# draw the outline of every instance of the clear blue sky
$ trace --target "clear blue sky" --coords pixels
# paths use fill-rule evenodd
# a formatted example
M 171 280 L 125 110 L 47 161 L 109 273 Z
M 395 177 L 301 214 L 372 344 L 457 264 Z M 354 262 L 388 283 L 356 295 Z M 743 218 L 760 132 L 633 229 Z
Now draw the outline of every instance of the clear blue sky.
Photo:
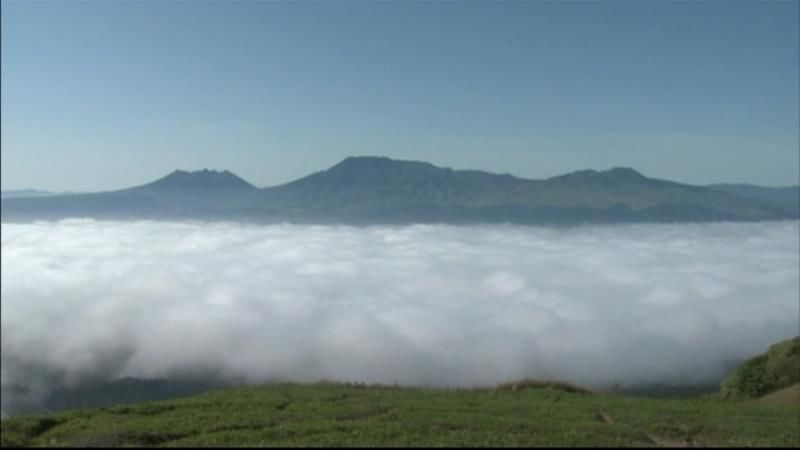
M 176 169 L 228 169 L 259 186 L 279 184 L 332 165 L 349 155 L 383 155 L 400 159 L 417 159 L 455 168 L 476 168 L 538 179 L 580 169 L 631 166 L 650 176 L 697 184 L 728 181 L 778 186 L 798 183 L 800 167 L 799 24 L 798 1 L 544 2 L 301 2 L 159 1 L 49 2 L 2 1 L 2 189 L 32 188 L 81 191 L 120 188 L 147 182 Z

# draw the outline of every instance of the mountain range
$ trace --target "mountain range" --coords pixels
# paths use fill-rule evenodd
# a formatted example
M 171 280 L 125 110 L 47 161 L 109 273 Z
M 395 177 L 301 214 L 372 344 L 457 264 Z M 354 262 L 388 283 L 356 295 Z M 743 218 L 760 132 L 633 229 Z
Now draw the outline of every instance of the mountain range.
M 18 190 L 10 190 L 0 191 L 0 198 L 10 198 L 33 197 L 37 197 L 59 195 L 65 195 L 74 194 L 74 192 L 64 191 L 66 192 L 53 192 L 41 190 L 33 189 L 22 189 Z
M 48 195 L 40 192 L 23 196 L 3 195 L 0 213 L 3 221 L 22 221 L 76 217 L 104 219 L 166 219 L 233 220 L 269 222 L 368 224 L 399 223 L 487 223 L 558 224 L 643 222 L 747 221 L 793 219 L 800 217 L 800 187 L 772 188 L 732 184 L 697 186 L 646 177 L 633 169 L 619 167 L 604 171 L 583 170 L 541 180 L 527 179 L 475 170 L 455 170 L 417 161 L 402 161 L 381 157 L 349 157 L 332 167 L 279 186 L 259 188 L 228 171 L 177 171 L 150 183 L 120 190 L 92 193 Z

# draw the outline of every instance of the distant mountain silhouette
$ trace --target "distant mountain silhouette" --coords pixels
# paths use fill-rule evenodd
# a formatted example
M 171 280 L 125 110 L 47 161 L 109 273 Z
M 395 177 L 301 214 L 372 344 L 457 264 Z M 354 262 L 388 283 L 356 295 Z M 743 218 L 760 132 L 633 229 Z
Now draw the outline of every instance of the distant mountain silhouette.
M 0 198 L 14 198 L 33 197 L 37 197 L 59 195 L 68 195 L 75 194 L 75 192 L 53 192 L 41 190 L 33 189 L 21 189 L 17 190 L 8 190 L 0 191 Z
M 764 187 L 748 184 L 715 184 L 707 186 L 712 189 L 731 193 L 736 195 L 782 206 L 797 214 L 800 209 L 800 186 L 780 187 Z
M 252 191 L 256 190 L 257 188 L 244 180 L 228 171 L 217 171 L 205 169 L 204 170 L 192 172 L 177 170 L 162 178 L 148 184 L 133 188 L 132 190 L 164 193 L 177 192 L 189 192 L 196 193 L 204 191 L 209 192 L 218 191 L 233 192 L 237 191 L 241 192 Z
M 383 157 L 349 157 L 332 167 L 283 185 L 259 189 L 228 171 L 176 171 L 151 183 L 118 191 L 51 197 L 3 199 L 2 220 L 50 219 L 64 217 L 237 220 L 272 222 L 337 223 L 365 224 L 380 223 L 495 223 L 500 222 L 546 224 L 792 219 L 798 217 L 797 210 L 783 204 L 721 190 L 649 178 L 630 168 L 614 168 L 606 171 L 584 170 L 542 180 L 532 180 L 474 170 L 455 170 L 417 161 L 398 161 Z
M 45 196 L 54 195 L 51 192 L 33 189 L 22 189 L 18 190 L 7 190 L 0 192 L 0 198 L 15 198 L 32 197 Z
M 4 199 L 1 212 L 4 220 L 55 219 L 69 217 L 85 217 L 115 219 L 135 219 L 139 218 L 154 219 L 224 219 L 249 202 L 249 198 L 259 190 L 233 173 L 204 170 L 192 172 L 178 170 L 156 181 L 143 185 L 115 191 L 58 196 Z

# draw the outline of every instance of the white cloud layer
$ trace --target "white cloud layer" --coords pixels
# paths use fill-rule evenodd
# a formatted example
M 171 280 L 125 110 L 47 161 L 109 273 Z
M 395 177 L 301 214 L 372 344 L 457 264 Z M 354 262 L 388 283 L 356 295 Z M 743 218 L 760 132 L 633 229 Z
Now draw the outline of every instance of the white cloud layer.
M 800 321 L 799 226 L 797 222 L 600 226 L 561 230 L 511 226 L 459 226 L 356 227 L 129 222 L 67 220 L 56 223 L 2 224 L 2 385 L 44 389 L 48 386 L 127 377 L 159 378 L 211 373 L 247 382 L 332 380 L 446 386 L 490 385 L 522 377 L 555 378 L 592 386 L 708 382 L 722 377 L 726 362 L 761 352 L 771 343 L 797 334 Z

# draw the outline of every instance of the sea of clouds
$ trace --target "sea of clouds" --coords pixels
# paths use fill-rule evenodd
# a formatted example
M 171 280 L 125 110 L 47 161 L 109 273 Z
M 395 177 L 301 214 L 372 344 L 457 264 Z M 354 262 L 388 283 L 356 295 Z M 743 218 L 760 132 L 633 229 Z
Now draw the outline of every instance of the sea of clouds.
M 68 220 L 27 224 L 2 223 L 2 381 L 4 398 L 22 387 L 32 391 L 128 377 L 165 378 L 207 374 L 246 382 L 327 380 L 434 386 L 487 386 L 521 377 L 554 378 L 591 386 L 713 382 L 725 375 L 730 363 L 763 351 L 772 343 L 797 334 L 800 321 L 799 222 L 597 226 L 558 229 L 518 226 L 442 226 L 366 227 Z

